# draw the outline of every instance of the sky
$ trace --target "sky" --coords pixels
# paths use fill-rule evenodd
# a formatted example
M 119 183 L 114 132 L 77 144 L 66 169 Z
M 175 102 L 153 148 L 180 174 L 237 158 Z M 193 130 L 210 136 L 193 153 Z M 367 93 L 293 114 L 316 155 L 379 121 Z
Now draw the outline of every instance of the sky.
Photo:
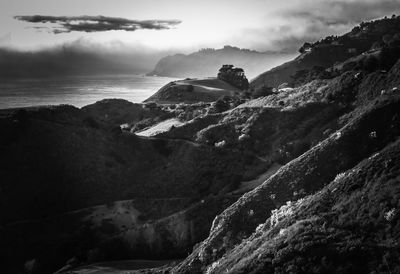
M 175 51 L 185 53 L 208 47 L 218 48 L 226 45 L 230 45 L 262 51 L 273 50 L 295 51 L 305 41 L 314 41 L 329 35 L 342 34 L 350 30 L 354 25 L 364 21 L 400 13 L 400 0 L 236 0 L 205 0 L 201 1 L 187 0 L 63 0 L 0 0 L 0 47 L 5 47 L 23 50 L 34 50 L 52 47 L 58 45 L 76 43 L 76 41 L 113 48 L 133 48 L 151 51 Z

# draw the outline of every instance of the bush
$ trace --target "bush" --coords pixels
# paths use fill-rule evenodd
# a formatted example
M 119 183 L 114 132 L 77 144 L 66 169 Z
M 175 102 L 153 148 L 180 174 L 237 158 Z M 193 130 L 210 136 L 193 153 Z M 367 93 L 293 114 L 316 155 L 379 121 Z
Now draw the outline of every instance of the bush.
M 379 63 L 378 59 L 374 56 L 373 55 L 369 55 L 364 59 L 362 61 L 362 69 L 363 69 L 369 72 L 372 72 L 378 69 L 379 69 Z
M 222 112 L 223 112 L 229 109 L 230 107 L 230 98 L 228 96 L 224 96 L 220 98 L 214 103 L 214 107 L 217 113 Z
M 312 44 L 308 42 L 305 42 L 302 47 L 300 47 L 298 51 L 300 52 L 298 53 L 302 53 L 301 54 L 312 48 Z
M 146 128 L 152 125 L 156 122 L 155 119 L 151 118 L 147 118 L 140 121 L 132 126 L 131 131 L 132 133 Z
M 188 85 L 187 88 L 187 92 L 193 92 L 194 89 L 193 85 Z
M 272 92 L 273 88 L 268 86 L 262 86 L 260 87 L 255 89 L 253 93 L 253 98 L 256 98 L 268 96 L 274 93 Z
M 98 122 L 94 117 L 90 116 L 86 117 L 83 121 L 83 123 L 88 127 L 95 128 L 93 129 L 98 129 L 100 128 L 100 124 Z
M 315 66 L 310 69 L 299 70 L 294 73 L 291 77 L 293 80 L 293 84 L 296 86 L 309 82 L 316 79 L 329 79 L 333 77 L 331 73 L 325 70 L 325 68 L 320 66 Z
M 383 47 L 379 55 L 380 67 L 385 70 L 390 70 L 394 65 L 400 57 L 400 46 L 396 47 Z

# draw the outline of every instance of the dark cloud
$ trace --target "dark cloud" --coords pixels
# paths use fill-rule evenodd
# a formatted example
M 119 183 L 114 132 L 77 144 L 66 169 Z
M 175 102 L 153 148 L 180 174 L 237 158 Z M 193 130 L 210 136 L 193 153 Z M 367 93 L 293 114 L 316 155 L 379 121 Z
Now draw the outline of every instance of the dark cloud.
M 99 16 L 50 16 L 35 15 L 31 16 L 15 16 L 14 18 L 18 20 L 36 24 L 40 23 L 45 24 L 55 24 L 55 26 L 45 26 L 35 27 L 33 28 L 46 29 L 56 34 L 61 33 L 67 33 L 72 31 L 87 32 L 94 32 L 115 30 L 134 31 L 141 29 L 163 30 L 168 29 L 181 23 L 181 20 L 133 20 L 122 18 Z

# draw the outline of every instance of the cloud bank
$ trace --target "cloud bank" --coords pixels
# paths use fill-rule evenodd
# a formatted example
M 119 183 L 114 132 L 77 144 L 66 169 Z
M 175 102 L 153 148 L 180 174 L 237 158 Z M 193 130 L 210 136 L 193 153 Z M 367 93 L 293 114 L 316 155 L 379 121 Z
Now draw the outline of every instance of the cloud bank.
M 313 42 L 329 35 L 341 35 L 349 31 L 355 26 L 363 21 L 368 21 L 386 16 L 390 17 L 391 15 L 400 13 L 400 0 L 322 0 L 318 1 L 312 0 L 303 0 L 295 2 L 289 6 L 268 15 L 268 20 L 273 20 L 274 23 L 258 29 L 248 30 L 249 34 L 244 33 L 243 37 L 250 41 L 254 41 L 254 47 L 259 48 L 268 48 L 293 52 L 297 50 L 305 41 Z
M 135 31 L 140 29 L 161 30 L 169 29 L 181 23 L 181 20 L 132 20 L 124 18 L 100 16 L 45 16 L 41 15 L 25 16 L 18 15 L 13 17 L 18 20 L 36 24 L 52 24 L 53 26 L 46 25 L 36 26 L 33 28 L 41 29 L 45 29 L 56 34 L 61 33 L 68 33 L 73 31 L 82 32 L 95 32 L 116 30 Z
M 169 51 L 161 51 L 151 50 L 144 48 L 139 45 L 127 45 L 123 43 L 117 42 L 109 44 L 100 44 L 84 39 L 79 39 L 75 41 L 33 51 L 26 51 L 0 47 L 0 79 L 7 79 L 31 77 L 59 77 L 79 75 L 128 74 L 144 74 L 152 70 L 159 59 L 172 53 Z

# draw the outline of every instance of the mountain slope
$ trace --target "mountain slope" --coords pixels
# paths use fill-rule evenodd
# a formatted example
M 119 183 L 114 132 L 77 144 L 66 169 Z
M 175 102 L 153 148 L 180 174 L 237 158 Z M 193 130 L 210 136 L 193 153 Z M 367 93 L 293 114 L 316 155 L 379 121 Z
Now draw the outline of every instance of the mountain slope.
M 221 258 L 226 255 L 229 260 L 237 257 L 229 257 L 229 253 L 236 245 L 246 241 L 246 238 L 255 232 L 257 226 L 264 223 L 271 215 L 271 211 L 283 205 L 288 201 L 295 201 L 307 194 L 311 194 L 319 190 L 333 180 L 337 174 L 354 167 L 358 162 L 380 150 L 397 139 L 400 133 L 399 119 L 400 115 L 400 97 L 396 96 L 390 100 L 384 99 L 371 104 L 365 108 L 343 128 L 309 151 L 280 169 L 276 174 L 266 181 L 259 187 L 243 196 L 214 220 L 210 235 L 187 259 L 172 270 L 173 273 L 198 273 L 204 271 Z M 253 265 L 248 261 L 245 267 L 253 266 L 255 269 L 262 268 L 262 263 Z M 371 132 L 375 132 L 377 137 L 371 137 Z
M 384 36 L 393 36 L 400 32 L 400 17 L 387 18 L 361 24 L 348 33 L 342 36 L 336 37 L 331 36 L 310 45 L 305 52 L 293 60 L 274 68 L 259 75 L 252 80 L 250 84 L 255 89 L 264 86 L 276 87 L 285 82 L 290 83 L 294 82 L 293 77 L 297 71 L 306 70 L 311 70 L 314 66 L 325 68 L 325 69 L 352 57 L 356 56 L 369 50 L 378 43 L 383 44 L 382 40 Z
M 289 272 L 324 273 L 366 273 L 370 271 L 396 273 L 400 272 L 400 250 L 398 245 L 400 224 L 399 212 L 400 178 L 400 140 L 394 142 L 346 172 L 340 174 L 319 192 L 296 202 L 290 203 L 273 212 L 271 217 L 264 223 L 260 223 L 255 232 L 248 238 L 207 269 L 207 273 L 220 273 L 227 270 L 231 273 L 285 273 Z

